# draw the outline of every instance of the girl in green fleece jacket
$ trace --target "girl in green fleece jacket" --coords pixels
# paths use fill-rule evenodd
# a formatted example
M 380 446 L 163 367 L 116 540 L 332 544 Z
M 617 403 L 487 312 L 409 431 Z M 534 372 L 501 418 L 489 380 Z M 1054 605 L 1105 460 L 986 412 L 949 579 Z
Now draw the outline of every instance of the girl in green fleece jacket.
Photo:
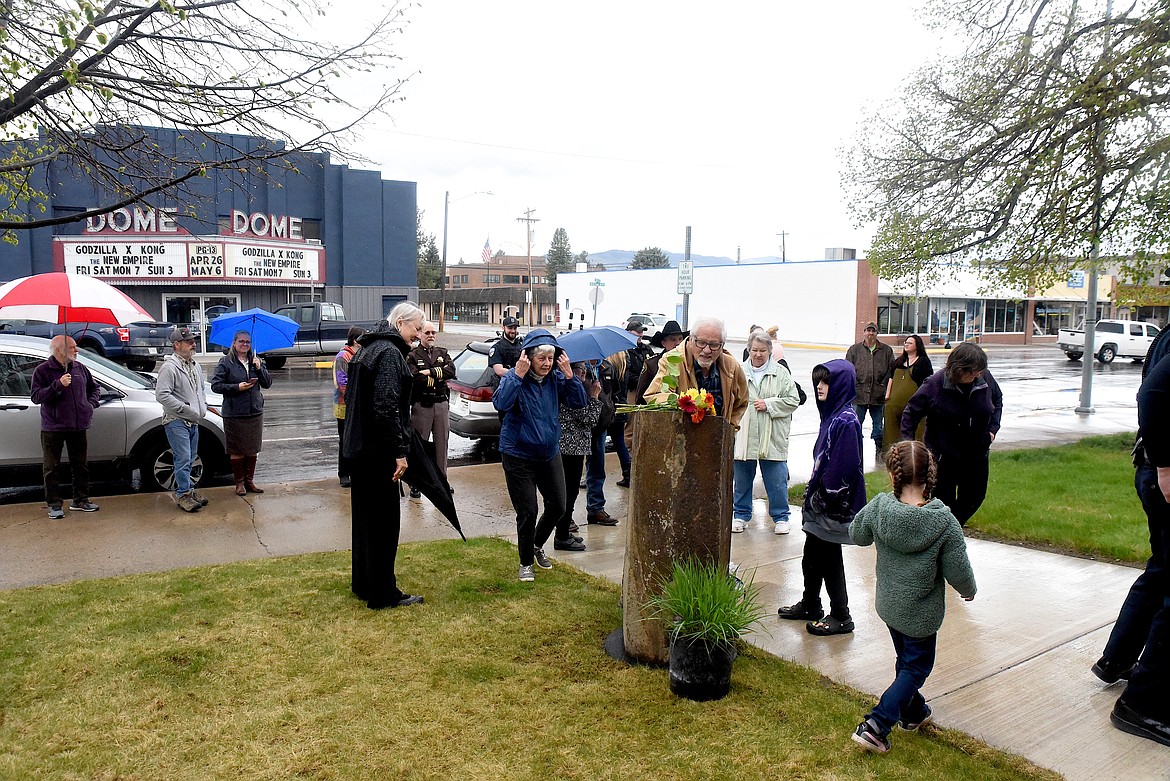
M 857 514 L 850 527 L 850 538 L 860 546 L 876 543 L 877 557 L 876 611 L 889 628 L 897 656 L 895 680 L 883 694 L 878 703 L 855 730 L 852 739 L 871 752 L 886 753 L 890 748 L 888 735 L 896 723 L 906 730 L 916 730 L 931 719 L 931 710 L 919 691 L 934 667 L 937 634 L 945 614 L 945 579 L 967 602 L 973 599 L 977 589 L 960 524 L 944 503 L 931 497 L 937 472 L 930 451 L 919 441 L 896 442 L 886 455 L 886 464 L 894 491 L 878 495 Z

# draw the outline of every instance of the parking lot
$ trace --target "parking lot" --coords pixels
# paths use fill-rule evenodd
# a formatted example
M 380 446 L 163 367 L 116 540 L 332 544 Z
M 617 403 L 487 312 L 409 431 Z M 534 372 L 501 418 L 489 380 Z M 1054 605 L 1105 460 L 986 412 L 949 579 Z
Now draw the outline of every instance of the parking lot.
M 1135 395 L 1141 379 L 1141 364 L 1120 360 L 1108 365 L 1094 364 L 1094 416 L 1079 416 L 1072 412 L 1079 400 L 1081 362 L 1071 362 L 1055 346 L 1018 348 L 991 347 L 988 351 L 991 370 L 1003 388 L 1005 408 L 1003 426 L 996 448 L 1057 442 L 1089 434 L 1136 429 Z M 266 406 L 264 446 L 257 472 L 258 482 L 279 482 L 318 479 L 335 473 L 337 453 L 336 425 L 332 415 L 331 370 L 317 367 L 308 359 L 293 359 L 285 368 L 273 372 L 273 387 L 265 392 Z M 792 430 L 789 465 L 794 481 L 805 479 L 811 470 L 811 452 L 819 422 L 814 400 L 796 412 Z M 808 392 L 810 371 L 818 363 L 844 355 L 844 349 L 805 348 L 789 344 L 786 356 L 796 378 Z M 491 447 L 452 435 L 450 446 L 452 466 L 498 461 L 498 453 Z M 42 497 L 34 475 L 22 481 L 35 484 L 0 486 L 0 503 L 36 501 Z M 485 327 L 466 333 L 444 332 L 439 341 L 455 355 L 468 340 L 485 338 L 491 331 Z M 135 491 L 135 486 L 124 481 L 96 483 L 94 492 L 97 496 Z M 937 370 L 945 361 L 945 351 L 930 355 Z M 729 343 L 728 348 L 737 358 L 742 353 L 743 343 Z M 210 375 L 216 358 L 207 357 L 204 369 Z

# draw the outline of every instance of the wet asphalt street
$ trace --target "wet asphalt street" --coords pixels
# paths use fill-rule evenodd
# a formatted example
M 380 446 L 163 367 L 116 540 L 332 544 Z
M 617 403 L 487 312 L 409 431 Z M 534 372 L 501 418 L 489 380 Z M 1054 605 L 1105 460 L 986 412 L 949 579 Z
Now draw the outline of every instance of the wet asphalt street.
M 273 387 L 265 393 L 265 424 L 264 445 L 257 471 L 258 482 L 280 482 L 319 479 L 336 473 L 337 450 L 336 424 L 332 414 L 331 369 L 315 367 L 310 359 L 292 359 L 285 368 L 273 372 Z M 1077 416 L 1068 415 L 1079 401 L 1081 362 L 1071 362 L 1054 346 L 1026 347 L 992 347 L 988 350 L 990 367 L 1004 391 L 1005 407 L 1001 445 L 1060 440 L 1061 427 L 1076 428 Z M 1140 383 L 1141 365 L 1125 359 L 1106 365 L 1094 363 L 1094 407 L 1109 414 L 1125 428 L 1136 429 L 1135 394 Z M 819 420 L 812 400 L 794 415 L 789 464 L 794 481 L 805 478 L 811 467 L 811 449 Z M 843 350 L 788 346 L 786 356 L 796 378 L 811 395 L 809 376 L 814 365 L 844 355 Z M 451 466 L 499 461 L 495 448 L 452 435 L 450 444 Z M 0 503 L 36 501 L 42 497 L 39 485 L 0 487 Z M 455 356 L 466 342 L 483 336 L 445 332 L 440 341 Z M 94 484 L 94 496 L 134 491 L 134 485 L 121 481 Z M 930 355 L 937 370 L 945 361 L 945 351 Z M 743 343 L 729 343 L 728 348 L 736 356 L 742 353 Z M 204 365 L 209 377 L 214 365 L 214 358 Z M 867 420 L 864 427 L 867 438 L 871 429 Z

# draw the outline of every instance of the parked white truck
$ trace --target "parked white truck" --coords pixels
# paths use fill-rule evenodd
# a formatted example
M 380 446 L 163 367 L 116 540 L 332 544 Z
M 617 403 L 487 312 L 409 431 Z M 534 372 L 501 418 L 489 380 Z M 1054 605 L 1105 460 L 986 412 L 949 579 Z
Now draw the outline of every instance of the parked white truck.
M 1135 321 L 1103 319 L 1096 322 L 1094 345 L 1097 351 L 1096 357 L 1102 364 L 1108 364 L 1118 357 L 1127 357 L 1139 361 L 1144 359 L 1152 342 L 1159 332 L 1158 328 L 1152 324 Z M 1084 331 L 1082 322 L 1082 329 L 1059 329 L 1058 346 L 1072 360 L 1080 360 L 1084 354 Z

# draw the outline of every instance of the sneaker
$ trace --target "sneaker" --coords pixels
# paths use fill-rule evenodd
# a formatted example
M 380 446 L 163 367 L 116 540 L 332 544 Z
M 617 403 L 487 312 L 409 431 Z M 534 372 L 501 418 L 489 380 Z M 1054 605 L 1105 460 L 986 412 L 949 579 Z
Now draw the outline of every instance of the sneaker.
M 420 491 L 413 487 L 411 487 L 409 493 L 410 498 L 416 499 L 421 498 L 422 495 Z
M 48 516 L 50 519 L 57 520 L 65 518 L 65 514 L 61 506 L 51 506 L 48 512 Z
M 876 727 L 870 719 L 866 719 L 858 725 L 852 736 L 852 740 L 868 751 L 884 754 L 891 750 L 890 742 L 879 734 Z
M 542 549 L 536 548 L 534 551 L 534 556 L 535 564 L 541 568 L 546 570 L 552 568 L 552 563 Z
M 99 506 L 93 503 L 89 499 L 78 501 L 73 501 L 70 506 L 71 511 L 91 512 L 95 512 L 99 510 Z
M 563 540 L 559 539 L 554 539 L 554 550 L 580 552 L 585 551 L 586 547 L 582 541 L 572 536 L 570 536 Z
M 180 508 L 186 512 L 193 513 L 201 509 L 202 505 L 194 496 L 191 491 L 182 495 L 177 498 L 177 503 Z
M 522 582 L 533 582 L 535 579 L 533 565 L 521 565 L 519 568 L 519 580 Z
M 932 710 L 929 705 L 925 705 L 925 713 L 921 718 L 916 721 L 899 720 L 899 726 L 902 730 L 909 731 L 916 731 L 921 727 L 930 723 L 932 718 Z
M 351 477 L 347 476 L 343 476 L 339 478 L 339 484 L 341 488 L 351 488 Z
M 193 489 L 192 489 L 191 493 L 195 500 L 199 502 L 201 507 L 208 505 L 209 499 L 203 495 Z
M 737 519 L 733 519 L 731 525 L 731 533 L 740 533 L 744 532 L 746 523 L 742 520 Z
M 786 535 L 790 533 L 790 521 L 777 521 L 774 526 L 774 533 L 777 535 Z

